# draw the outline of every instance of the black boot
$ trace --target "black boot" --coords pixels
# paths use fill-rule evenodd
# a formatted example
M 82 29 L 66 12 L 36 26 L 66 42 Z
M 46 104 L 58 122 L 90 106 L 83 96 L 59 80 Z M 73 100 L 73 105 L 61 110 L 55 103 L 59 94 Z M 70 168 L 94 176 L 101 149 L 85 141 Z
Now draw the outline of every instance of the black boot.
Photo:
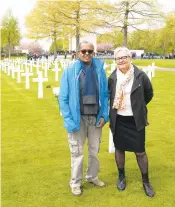
M 126 186 L 126 184 L 125 173 L 124 168 L 118 168 L 119 174 L 118 183 L 117 181 L 117 186 L 118 190 L 122 191 L 125 190 Z
M 147 172 L 146 174 L 142 174 L 143 187 L 146 195 L 150 197 L 154 197 L 155 193 L 149 181 L 148 174 Z

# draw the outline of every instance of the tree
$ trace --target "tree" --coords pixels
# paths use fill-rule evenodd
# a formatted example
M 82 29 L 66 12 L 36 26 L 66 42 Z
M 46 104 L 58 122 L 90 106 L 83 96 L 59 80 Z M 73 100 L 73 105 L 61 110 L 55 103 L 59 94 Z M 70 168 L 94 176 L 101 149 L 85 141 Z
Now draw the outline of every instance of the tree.
M 44 1 L 38 1 L 35 8 L 27 18 L 26 23 L 30 37 L 37 38 L 42 38 L 46 36 L 46 35 L 51 36 L 54 40 L 54 44 L 56 48 L 56 42 L 58 38 L 66 37 L 70 36 L 75 35 L 76 39 L 76 51 L 78 48 L 80 37 L 83 33 L 95 33 L 97 27 L 101 27 L 103 22 L 100 8 L 101 6 L 98 0 L 90 1 L 79 0 L 69 1 L 60 0 L 56 1 L 51 1 L 48 0 Z
M 107 12 L 111 14 L 109 22 L 109 16 L 108 17 L 108 22 L 106 22 L 106 25 L 110 25 L 112 27 L 116 27 L 120 28 L 123 33 L 123 45 L 127 47 L 128 37 L 128 29 L 130 28 L 134 29 L 138 29 L 138 26 L 143 24 L 144 23 L 149 21 L 153 21 L 154 19 L 158 20 L 160 17 L 160 13 L 156 10 L 157 0 L 118 0 L 118 1 L 110 6 L 108 4 L 108 8 L 103 12 Z
M 169 14 L 165 17 L 165 21 L 166 25 L 158 31 L 157 39 L 156 44 L 157 42 L 157 47 L 161 48 L 161 52 L 163 56 L 164 55 L 171 53 L 174 53 L 175 51 L 175 13 L 171 13 L 173 14 Z
M 62 23 L 63 21 L 60 16 L 56 15 L 55 10 L 55 5 L 53 5 L 57 2 L 49 1 L 37 1 L 37 2 L 34 8 L 31 12 L 26 18 L 26 26 L 28 30 L 28 37 L 35 39 L 41 39 L 49 37 L 50 38 L 53 40 L 54 55 L 55 59 L 57 55 L 57 45 L 56 43 L 58 38 L 64 36 L 64 30 L 67 30 L 62 26 L 64 26 Z
M 28 52 L 34 54 L 35 53 L 39 54 L 43 53 L 43 49 L 42 48 L 38 42 L 33 41 L 33 42 L 28 43 L 30 42 L 22 42 L 20 45 L 20 49 L 23 50 L 28 50 Z
M 98 44 L 97 47 L 97 51 L 100 52 L 105 52 L 110 51 L 114 49 L 112 44 L 106 43 L 102 43 L 104 44 Z
M 100 12 L 101 5 L 98 0 L 90 1 L 79 0 L 69 1 L 65 1 L 62 0 L 54 2 L 54 10 L 51 10 L 59 17 L 55 18 L 58 20 L 62 19 L 62 24 L 65 26 L 69 26 L 72 28 L 71 35 L 75 35 L 76 39 L 76 52 L 78 51 L 78 47 L 80 39 L 80 36 L 84 34 L 85 33 L 95 33 L 97 32 L 96 28 L 102 26 L 102 16 L 100 15 L 101 11 Z
M 122 32 L 121 32 L 117 30 L 113 30 L 113 32 L 108 32 L 97 36 L 97 43 L 100 44 L 107 43 L 112 44 L 114 48 L 115 48 L 119 47 L 122 43 L 123 38 L 122 37 Z
M 169 14 L 166 18 L 166 27 L 165 27 L 169 32 L 169 39 L 168 37 L 169 41 L 169 49 L 168 47 L 169 52 L 175 53 L 175 12 L 171 14 Z
M 140 49 L 141 50 L 145 50 L 145 52 L 159 52 L 157 53 L 161 52 L 157 50 L 157 46 L 156 41 L 157 41 L 158 33 L 160 30 L 161 29 L 157 30 L 153 29 L 155 30 L 144 30 L 140 31 L 138 30 L 134 31 L 129 35 L 129 39 L 128 44 L 131 49 L 136 49 L 136 50 Z
M 12 48 L 18 45 L 19 45 L 21 37 L 20 30 L 19 28 L 17 19 L 13 16 L 11 9 L 9 9 L 5 14 L 2 19 L 1 36 L 1 43 L 3 47 L 7 47 L 8 49 L 9 59 L 11 55 L 11 52 Z
M 58 39 L 56 42 L 57 47 L 57 51 L 68 51 L 69 49 L 69 44 L 68 39 Z M 50 50 L 49 51 L 53 53 L 54 51 L 54 44 L 52 43 L 50 47 Z

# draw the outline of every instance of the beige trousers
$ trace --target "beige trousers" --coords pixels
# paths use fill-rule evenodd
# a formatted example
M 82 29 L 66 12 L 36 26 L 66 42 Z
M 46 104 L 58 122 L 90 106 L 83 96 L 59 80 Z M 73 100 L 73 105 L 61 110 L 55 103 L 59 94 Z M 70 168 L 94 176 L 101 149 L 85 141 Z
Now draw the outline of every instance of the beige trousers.
M 70 187 L 82 186 L 81 185 L 83 177 L 83 148 L 87 137 L 88 145 L 88 166 L 86 172 L 86 181 L 91 181 L 96 179 L 99 171 L 99 167 L 98 154 L 100 147 L 102 128 L 97 128 L 96 125 L 96 117 L 94 116 L 87 115 L 85 116 L 81 116 L 80 131 L 78 131 L 68 134 L 68 139 L 71 155 L 71 174 Z

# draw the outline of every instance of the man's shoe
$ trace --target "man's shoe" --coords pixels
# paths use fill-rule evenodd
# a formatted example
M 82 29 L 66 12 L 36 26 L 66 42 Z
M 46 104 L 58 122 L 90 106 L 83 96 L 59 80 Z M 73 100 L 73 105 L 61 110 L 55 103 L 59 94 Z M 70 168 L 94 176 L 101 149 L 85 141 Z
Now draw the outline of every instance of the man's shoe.
M 126 181 L 125 177 L 121 178 L 119 177 L 117 184 L 117 187 L 119 191 L 121 191 L 125 190 L 126 186 Z
M 80 196 L 82 194 L 82 190 L 81 187 L 77 186 L 78 187 L 72 187 L 71 190 L 73 195 L 76 196 Z
M 143 183 L 143 187 L 146 195 L 150 197 L 154 197 L 155 193 L 150 183 L 148 181 L 147 183 Z
M 95 184 L 93 185 L 101 187 L 105 186 L 105 183 L 97 178 L 98 179 L 96 179 L 92 181 L 89 182 L 93 184 Z

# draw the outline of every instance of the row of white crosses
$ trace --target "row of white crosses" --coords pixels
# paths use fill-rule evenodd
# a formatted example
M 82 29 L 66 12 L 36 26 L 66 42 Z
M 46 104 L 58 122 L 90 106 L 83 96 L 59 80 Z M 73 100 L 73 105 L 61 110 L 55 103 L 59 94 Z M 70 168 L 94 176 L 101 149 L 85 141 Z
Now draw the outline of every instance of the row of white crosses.
M 151 77 L 155 77 L 155 64 L 153 61 L 152 65 L 148 65 L 148 67 L 144 67 L 142 70 L 146 73 L 150 80 L 153 78 Z M 116 68 L 116 63 L 114 62 L 111 64 L 104 63 L 104 69 L 106 72 L 106 68 L 109 67 L 110 67 L 110 70 L 107 71 L 107 74 L 110 75 Z
M 146 68 L 143 69 L 143 70 L 148 76 L 151 82 L 152 77 L 155 77 L 155 64 L 153 61 L 152 65 L 150 65 Z M 109 130 L 109 142 L 108 149 L 109 153 L 114 153 L 115 151 L 115 149 L 113 141 L 113 136 L 110 129 Z M 111 71 L 114 69 L 114 65 L 113 67 L 112 65 L 110 73 L 114 71 Z
M 15 61 L 7 59 L 4 59 L 6 60 L 0 62 L 1 68 L 2 72 L 3 71 L 9 75 L 9 76 L 12 75 L 12 78 L 15 78 L 15 73 L 17 73 L 17 82 L 20 83 L 21 81 L 21 76 L 24 76 L 25 78 L 25 88 L 28 89 L 30 88 L 30 77 L 34 75 L 33 72 L 33 67 L 36 67 L 37 78 L 32 78 L 33 82 L 38 82 L 38 98 L 43 98 L 43 82 L 44 82 L 48 81 L 47 74 L 47 70 L 49 69 L 50 65 L 50 63 L 49 62 L 45 62 L 44 69 L 44 78 L 43 76 L 43 72 L 38 68 L 41 66 L 39 61 L 33 62 L 35 61 L 29 61 L 19 60 L 15 62 Z M 55 72 L 55 81 L 57 81 L 59 80 L 58 76 L 58 72 L 62 70 L 58 67 L 58 63 L 56 62 L 54 63 L 55 69 L 51 70 Z M 36 64 L 36 65 L 34 64 L 35 62 Z

